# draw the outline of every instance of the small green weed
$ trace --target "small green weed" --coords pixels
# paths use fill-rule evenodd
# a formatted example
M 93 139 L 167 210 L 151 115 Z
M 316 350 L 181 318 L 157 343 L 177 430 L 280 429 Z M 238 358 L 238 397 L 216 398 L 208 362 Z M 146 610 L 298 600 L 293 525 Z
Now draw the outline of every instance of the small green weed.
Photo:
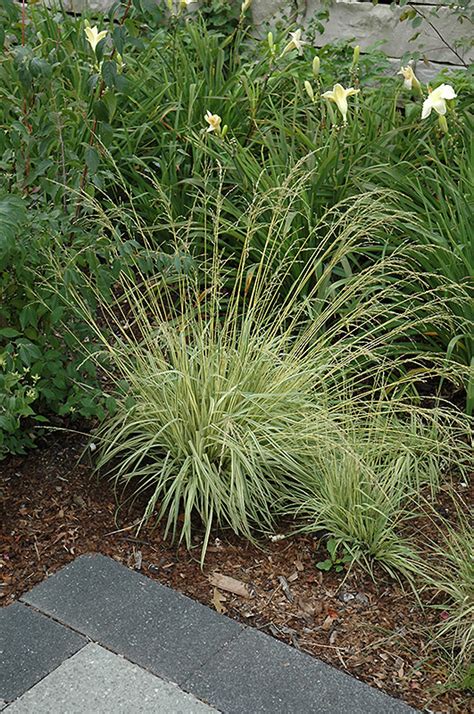
M 346 566 L 353 562 L 353 558 L 349 552 L 343 547 L 341 553 L 340 544 L 336 538 L 330 537 L 326 543 L 326 549 L 329 557 L 324 560 L 316 562 L 316 566 L 319 570 L 327 572 L 333 570 L 337 573 L 339 573 L 345 570 Z

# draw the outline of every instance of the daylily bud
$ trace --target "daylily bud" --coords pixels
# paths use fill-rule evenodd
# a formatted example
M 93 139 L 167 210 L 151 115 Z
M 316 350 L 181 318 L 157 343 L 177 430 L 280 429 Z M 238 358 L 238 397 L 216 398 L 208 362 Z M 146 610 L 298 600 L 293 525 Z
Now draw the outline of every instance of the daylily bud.
M 306 80 L 304 83 L 304 86 L 307 93 L 310 99 L 314 102 L 314 92 L 312 86 L 310 82 Z
M 352 65 L 353 67 L 357 66 L 358 62 L 359 62 L 360 50 L 360 46 L 358 45 L 356 45 L 353 52 L 353 56 Z
M 246 12 L 250 7 L 251 6 L 252 0 L 245 0 L 242 2 L 241 9 L 241 15 L 244 15 Z
M 273 33 L 270 31 L 267 36 L 267 40 L 268 44 L 270 50 L 273 50 L 274 46 L 274 44 Z
M 315 78 L 317 78 L 319 74 L 320 70 L 320 60 L 319 56 L 315 56 L 313 60 L 312 67 L 313 74 Z
M 228 131 L 228 126 L 226 123 L 223 128 L 221 134 L 221 138 L 225 138 L 226 135 Z
M 439 125 L 441 129 L 444 133 L 448 133 L 448 126 L 446 118 L 444 115 L 439 115 L 438 118 Z

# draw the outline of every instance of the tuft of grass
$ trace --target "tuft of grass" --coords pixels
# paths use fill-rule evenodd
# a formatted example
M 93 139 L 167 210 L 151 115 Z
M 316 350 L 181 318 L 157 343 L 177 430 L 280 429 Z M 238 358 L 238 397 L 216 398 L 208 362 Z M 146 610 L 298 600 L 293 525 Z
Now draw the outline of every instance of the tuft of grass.
M 474 532 L 466 516 L 461 516 L 459 525 L 456 529 L 449 525 L 443 533 L 438 543 L 430 545 L 430 565 L 425 576 L 427 584 L 443 597 L 444 603 L 438 607 L 442 608 L 444 617 L 437 626 L 434 635 L 434 643 L 443 648 L 447 652 L 452 664 L 451 669 L 451 677 L 459 681 L 467 679 L 470 671 L 472 689 L 472 675 L 474 640 Z
M 421 482 L 436 488 L 444 462 L 460 463 L 464 444 L 458 436 L 464 427 L 463 417 L 445 416 L 440 409 L 429 412 L 420 406 L 415 384 L 436 374 L 455 374 L 456 365 L 429 367 L 426 363 L 389 354 L 388 346 L 424 325 L 427 310 L 443 320 L 443 302 L 434 293 L 427 309 L 426 295 L 405 298 L 393 279 L 395 274 L 416 283 L 402 257 L 394 255 L 330 285 L 328 278 L 350 253 L 369 243 L 379 228 L 386 230 L 400 217 L 393 194 L 373 192 L 345 201 L 325 214 L 315 226 L 321 237 L 311 252 L 300 238 L 300 250 L 294 252 L 290 217 L 298 202 L 300 185 L 309 178 L 304 164 L 294 169 L 278 192 L 259 193 L 233 229 L 238 239 L 231 263 L 222 258 L 220 238 L 228 226 L 221 212 L 223 197 L 214 200 L 204 191 L 209 221 L 201 221 L 201 204 L 187 218 L 174 223 L 164 197 L 163 215 L 169 223 L 177 252 L 197 230 L 206 249 L 201 259 L 201 271 L 176 274 L 143 275 L 139 269 L 118 275 L 115 302 L 101 302 L 100 320 L 93 315 L 82 293 L 71 288 L 76 309 L 87 319 L 104 349 L 94 357 L 106 360 L 115 408 L 93 438 L 100 445 L 97 470 L 146 499 L 141 521 L 164 521 L 166 533 L 192 544 L 193 527 L 204 528 L 202 555 L 203 560 L 212 526 L 226 526 L 248 538 L 272 529 L 275 518 L 283 513 L 318 514 L 314 520 L 343 537 L 342 524 L 346 522 L 345 541 L 355 554 L 382 560 L 392 570 L 404 568 L 407 546 L 396 537 L 396 524 L 404 517 L 406 500 Z M 136 220 L 136 241 L 153 244 L 140 220 Z M 255 232 L 266 236 L 258 257 L 250 250 Z M 113 231 L 113 224 L 99 206 L 98 215 L 106 230 Z M 297 262 L 297 278 L 288 282 Z
M 293 512 L 308 520 L 302 529 L 306 531 L 326 531 L 371 572 L 374 560 L 382 565 L 393 578 L 403 575 L 413 584 L 422 560 L 413 541 L 403 535 L 404 528 L 420 510 L 421 489 L 427 486 L 432 492 L 436 492 L 445 467 L 460 450 L 456 443 L 457 428 L 442 410 L 426 410 L 412 400 L 395 396 L 390 398 L 382 393 L 361 401 L 354 394 L 346 405 L 339 399 L 333 403 L 332 424 L 334 431 L 331 445 L 326 440 L 313 458 L 313 464 L 300 488 L 293 496 Z

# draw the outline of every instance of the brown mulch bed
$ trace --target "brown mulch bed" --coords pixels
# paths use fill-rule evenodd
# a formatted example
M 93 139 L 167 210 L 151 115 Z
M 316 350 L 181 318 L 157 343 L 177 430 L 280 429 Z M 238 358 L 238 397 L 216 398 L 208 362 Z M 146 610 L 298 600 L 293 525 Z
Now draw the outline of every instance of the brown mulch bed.
M 1 476 L 0 495 L 2 506 L 0 564 L 2 580 L 0 604 L 8 605 L 51 573 L 83 553 L 101 552 L 242 622 L 260 629 L 351 674 L 372 685 L 419 708 L 442 713 L 471 711 L 466 693 L 451 691 L 436 695 L 440 683 L 446 680 L 445 664 L 428 645 L 427 629 L 440 618 L 439 610 L 420 610 L 413 594 L 404 590 L 379 569 L 372 580 L 362 569 L 355 568 L 348 573 L 320 572 L 314 563 L 327 557 L 324 546 L 316 537 L 301 535 L 266 544 L 260 549 L 226 532 L 219 533 L 209 548 L 204 569 L 199 564 L 199 538 L 195 552 L 164 542 L 160 529 L 143 529 L 137 538 L 133 526 L 139 511 L 122 513 L 119 526 L 115 520 L 116 502 L 110 484 L 91 478 L 91 464 L 80 458 L 87 441 L 85 437 L 65 432 L 53 432 L 37 450 L 24 457 L 12 457 L 0 463 Z M 217 572 L 245 584 L 244 597 L 214 586 L 209 579 Z

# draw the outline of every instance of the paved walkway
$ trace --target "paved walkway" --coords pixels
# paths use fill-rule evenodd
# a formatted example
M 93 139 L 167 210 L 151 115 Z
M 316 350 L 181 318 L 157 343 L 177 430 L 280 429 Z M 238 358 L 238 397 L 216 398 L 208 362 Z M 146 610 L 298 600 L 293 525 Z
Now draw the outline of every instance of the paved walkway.
M 0 610 L 0 709 L 9 714 L 195 714 L 210 714 L 217 711 L 227 714 L 374 714 L 407 714 L 415 710 L 353 678 L 258 631 L 244 626 L 100 554 L 80 557 L 23 596 L 20 601 Z

